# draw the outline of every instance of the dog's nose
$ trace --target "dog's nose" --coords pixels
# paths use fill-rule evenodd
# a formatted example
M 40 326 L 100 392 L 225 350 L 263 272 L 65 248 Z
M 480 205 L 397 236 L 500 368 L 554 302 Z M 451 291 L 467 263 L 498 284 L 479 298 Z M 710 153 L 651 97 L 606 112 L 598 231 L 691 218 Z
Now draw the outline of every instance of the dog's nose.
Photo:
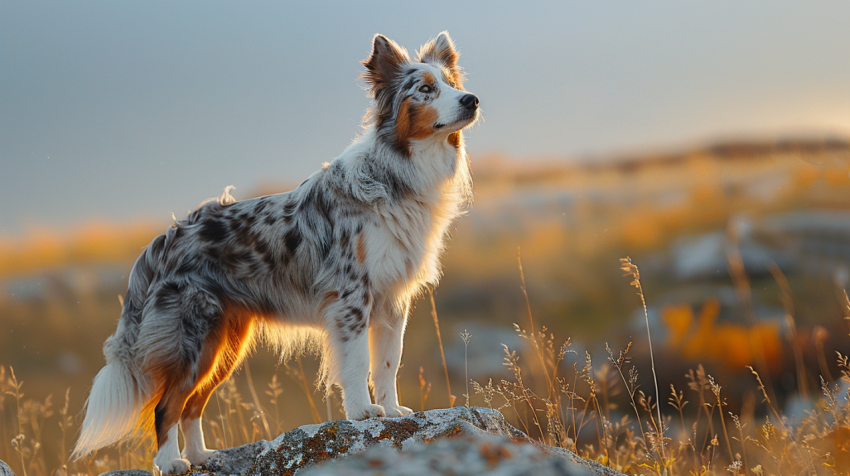
M 478 97 L 472 94 L 467 94 L 460 98 L 460 104 L 467 108 L 472 109 L 477 108 L 479 104 L 479 101 Z

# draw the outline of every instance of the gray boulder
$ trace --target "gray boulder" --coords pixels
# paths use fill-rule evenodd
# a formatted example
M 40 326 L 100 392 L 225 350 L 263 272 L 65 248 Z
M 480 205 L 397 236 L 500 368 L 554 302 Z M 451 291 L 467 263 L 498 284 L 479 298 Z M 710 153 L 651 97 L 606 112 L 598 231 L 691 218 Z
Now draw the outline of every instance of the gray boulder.
M 106 472 L 99 475 L 100 476 L 152 476 L 150 472 L 145 470 L 137 469 L 131 469 L 129 470 L 115 470 Z
M 216 451 L 210 459 L 203 466 L 204 470 L 219 475 L 241 475 L 246 473 L 252 469 L 257 458 L 268 450 L 272 448 L 272 443 L 265 440 L 247 444 L 242 446 Z M 298 431 L 299 429 L 283 434 L 286 435 Z
M 619 475 L 615 471 L 585 462 L 579 462 L 567 455 L 560 455 L 528 442 L 514 440 L 507 436 L 483 434 L 474 436 L 463 436 L 450 439 L 442 439 L 426 445 L 418 444 L 401 451 L 385 446 L 375 446 L 361 453 L 314 467 L 304 469 L 298 476 L 393 476 L 454 475 L 465 474 L 511 476 L 527 475 L 542 476 L 584 476 Z
M 621 474 L 594 462 L 583 460 L 569 451 L 539 444 L 509 424 L 498 411 L 484 408 L 457 407 L 416 413 L 402 418 L 379 418 L 362 421 L 344 420 L 304 426 L 283 434 L 271 442 L 263 441 L 217 452 L 202 469 L 209 474 L 258 476 L 303 474 L 309 476 L 330 474 L 397 475 L 444 474 L 492 474 L 507 475 L 534 474 L 538 476 L 557 474 L 600 476 L 621 476 Z

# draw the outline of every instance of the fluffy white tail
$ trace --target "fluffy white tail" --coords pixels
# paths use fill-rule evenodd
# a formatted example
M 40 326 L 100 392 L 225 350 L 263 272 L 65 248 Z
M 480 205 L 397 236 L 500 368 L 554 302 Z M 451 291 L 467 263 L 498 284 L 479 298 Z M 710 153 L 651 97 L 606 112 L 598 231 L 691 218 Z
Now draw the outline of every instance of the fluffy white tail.
M 131 438 L 137 429 L 141 429 L 146 418 L 142 415 L 150 400 L 141 377 L 118 358 L 104 366 L 95 378 L 92 389 L 86 404 L 86 415 L 82 426 L 82 430 L 71 457 L 76 460 L 99 448 L 120 442 Z

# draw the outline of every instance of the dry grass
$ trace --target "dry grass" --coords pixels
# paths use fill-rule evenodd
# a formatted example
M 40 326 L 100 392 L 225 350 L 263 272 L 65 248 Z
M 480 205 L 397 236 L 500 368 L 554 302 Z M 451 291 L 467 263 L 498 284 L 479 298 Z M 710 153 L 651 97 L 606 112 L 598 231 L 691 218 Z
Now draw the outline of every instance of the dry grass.
M 771 399 L 759 373 L 751 366 L 752 386 L 763 400 L 742 414 L 729 413 L 721 385 L 700 366 L 686 374 L 687 394 L 673 385 L 663 414 L 655 375 L 655 400 L 640 390 L 640 378 L 629 354 L 631 343 L 616 354 L 606 345 L 609 363 L 595 367 L 589 353 L 582 357 L 571 350 L 569 338 L 557 347 L 555 337 L 544 328 L 537 332 L 528 332 L 516 324 L 516 332 L 530 344 L 527 348 L 532 355 L 522 360 L 517 352 L 504 347 L 504 363 L 512 372 L 514 379 L 483 385 L 472 381 L 475 390 L 489 407 L 509 411 L 521 428 L 547 444 L 564 448 L 628 474 L 689 475 L 749 474 L 758 475 L 800 474 L 816 475 L 850 474 L 850 357 L 836 351 L 840 378 L 831 381 L 821 375 L 821 396 L 813 400 L 815 408 L 793 425 Z M 645 310 L 646 304 L 637 268 L 626 258 L 622 264 L 641 298 Z M 633 414 L 621 410 L 616 400 L 626 400 Z M 529 310 L 529 328 L 535 328 Z M 681 430 L 673 427 L 677 416 Z
M 589 353 L 579 355 L 571 349 L 570 338 L 557 346 L 555 338 L 544 326 L 537 330 L 528 302 L 528 330 L 515 324 L 515 330 L 528 344 L 523 352 L 503 347 L 503 360 L 514 378 L 484 385 L 472 380 L 472 404 L 481 404 L 504 411 L 516 426 L 547 444 L 562 447 L 628 474 L 688 475 L 741 474 L 847 474 L 850 457 L 850 357 L 837 353 L 840 376 L 834 381 L 821 376 L 821 393 L 814 410 L 792 425 L 769 396 L 757 370 L 753 370 L 752 388 L 759 392 L 763 400 L 740 414 L 729 413 L 721 385 L 700 366 L 689 372 L 679 389 L 672 385 L 666 404 L 661 406 L 655 377 L 655 397 L 641 391 L 641 379 L 630 357 L 631 343 L 618 353 L 608 349 L 608 362 L 600 365 L 593 362 Z M 19 475 L 96 474 L 115 468 L 150 467 L 151 443 L 96 454 L 79 462 L 68 462 L 67 451 L 78 428 L 68 404 L 71 389 L 65 390 L 62 408 L 55 412 L 52 396 L 39 401 L 25 396 L 23 384 L 12 368 L 0 367 L 0 436 L 0 455 Z M 288 428 L 280 418 L 281 383 L 275 375 L 265 388 L 255 389 L 246 366 L 250 397 L 245 399 L 234 378 L 227 381 L 216 393 L 207 411 L 207 440 L 212 447 L 230 447 L 262 439 L 270 439 Z M 323 421 L 312 399 L 312 390 L 300 361 L 283 368 L 309 402 L 313 421 Z M 61 442 L 45 445 L 44 428 L 49 425 L 61 428 Z M 430 387 L 420 366 L 420 408 L 426 408 Z M 637 268 L 628 260 L 622 264 L 644 300 Z M 57 456 L 46 458 L 45 447 L 57 448 Z M 331 398 L 328 409 L 333 404 L 339 413 L 339 400 Z M 468 346 L 473 338 L 467 334 L 461 337 Z M 49 467 L 48 460 L 61 462 L 58 467 Z
M 78 413 L 69 408 L 70 388 L 65 391 L 63 407 L 55 413 L 52 395 L 41 401 L 26 397 L 23 391 L 23 382 L 19 380 L 11 367 L 0 366 L 0 435 L 3 439 L 0 445 L 0 459 L 6 462 L 20 476 L 61 475 L 96 475 L 113 469 L 151 468 L 154 448 L 151 441 L 141 441 L 132 446 L 122 445 L 116 449 L 105 449 L 77 462 L 68 460 L 71 447 L 79 429 L 79 421 L 73 417 Z M 216 448 L 228 448 L 264 439 L 269 440 L 290 429 L 280 416 L 281 398 L 284 387 L 275 374 L 265 388 L 254 388 L 250 385 L 243 385 L 249 396 L 237 386 L 237 378 L 228 379 L 215 393 L 208 405 L 204 421 L 207 445 Z M 313 402 L 312 385 L 303 386 L 311 377 L 306 374 L 298 361 L 283 366 L 284 373 L 290 378 L 293 387 L 301 387 L 302 397 L 310 401 L 313 421 L 317 423 L 328 420 L 321 417 Z M 61 442 L 46 441 L 45 435 L 56 433 L 43 431 L 48 425 L 61 430 Z M 335 411 L 339 416 L 342 411 L 339 399 L 331 395 L 327 401 L 329 411 Z M 250 368 L 246 365 L 241 372 L 250 383 Z M 57 454 L 45 454 L 45 448 L 53 448 Z M 57 461 L 59 465 L 51 467 L 49 463 Z

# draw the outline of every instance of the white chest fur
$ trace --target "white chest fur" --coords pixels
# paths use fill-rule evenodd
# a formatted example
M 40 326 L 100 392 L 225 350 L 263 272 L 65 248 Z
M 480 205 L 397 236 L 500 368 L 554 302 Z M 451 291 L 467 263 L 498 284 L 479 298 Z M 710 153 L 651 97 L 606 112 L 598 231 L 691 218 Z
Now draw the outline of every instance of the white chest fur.
M 409 287 L 412 293 L 421 284 L 438 282 L 439 276 L 439 256 L 443 248 L 447 230 L 452 221 L 460 212 L 460 197 L 456 190 L 457 175 L 457 150 L 453 150 L 418 158 L 431 161 L 421 167 L 422 178 L 431 182 L 432 189 L 430 193 L 385 204 L 376 208 L 378 215 L 377 226 L 371 229 L 366 237 L 368 267 L 375 281 L 394 291 Z

